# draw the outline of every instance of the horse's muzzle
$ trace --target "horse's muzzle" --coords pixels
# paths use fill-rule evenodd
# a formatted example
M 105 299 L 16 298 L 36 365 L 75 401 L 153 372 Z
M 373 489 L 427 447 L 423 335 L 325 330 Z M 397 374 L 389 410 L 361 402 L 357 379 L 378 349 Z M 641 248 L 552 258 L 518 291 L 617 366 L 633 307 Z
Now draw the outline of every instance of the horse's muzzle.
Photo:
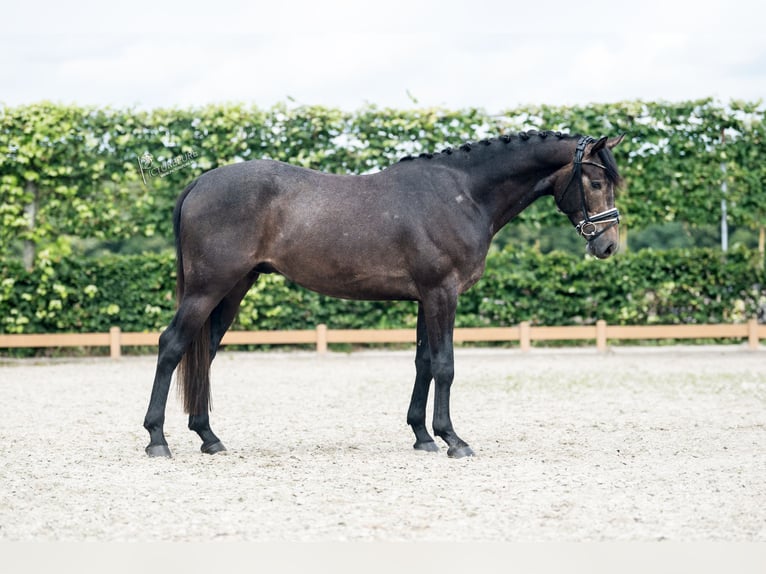
M 615 254 L 619 249 L 619 237 L 614 227 L 614 231 L 610 230 L 594 239 L 590 241 L 586 244 L 586 252 L 600 259 L 605 259 Z

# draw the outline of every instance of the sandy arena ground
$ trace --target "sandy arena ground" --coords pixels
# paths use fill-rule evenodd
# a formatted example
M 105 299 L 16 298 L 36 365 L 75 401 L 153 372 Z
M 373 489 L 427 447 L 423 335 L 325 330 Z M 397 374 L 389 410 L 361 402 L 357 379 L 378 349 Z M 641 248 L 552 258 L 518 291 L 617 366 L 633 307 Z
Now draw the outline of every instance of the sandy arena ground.
M 412 451 L 413 436 L 404 422 L 414 375 L 413 352 L 380 351 L 320 356 L 307 352 L 221 353 L 213 368 L 213 428 L 230 450 L 227 455 L 203 456 L 171 389 L 166 431 L 174 459 L 150 459 L 143 454 L 148 435 L 141 427 L 154 369 L 154 357 L 4 361 L 0 366 L 0 387 L 4 408 L 0 423 L 0 540 L 198 541 L 215 540 L 280 541 L 315 540 L 601 541 L 605 540 L 766 541 L 766 351 L 749 352 L 739 347 L 618 349 L 602 356 L 591 349 L 531 351 L 458 349 L 452 411 L 456 428 L 478 456 L 462 460 Z

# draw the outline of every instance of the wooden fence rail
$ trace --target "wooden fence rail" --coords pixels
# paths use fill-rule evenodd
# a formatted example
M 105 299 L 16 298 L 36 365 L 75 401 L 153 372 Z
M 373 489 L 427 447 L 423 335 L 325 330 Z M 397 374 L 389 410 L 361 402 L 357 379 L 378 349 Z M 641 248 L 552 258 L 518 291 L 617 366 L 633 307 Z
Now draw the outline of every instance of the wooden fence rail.
M 761 339 L 766 338 L 766 325 L 761 325 L 755 318 L 744 324 L 661 325 L 624 326 L 608 325 L 602 320 L 591 326 L 533 326 L 527 321 L 513 327 L 475 328 L 455 328 L 454 342 L 519 342 L 522 351 L 529 351 L 533 341 L 593 340 L 600 351 L 607 350 L 609 340 L 707 339 L 746 339 L 750 350 L 758 350 Z M 319 353 L 327 353 L 329 343 L 415 343 L 415 329 L 362 330 L 328 329 L 326 325 L 318 325 L 316 329 L 285 331 L 229 331 L 224 337 L 222 345 L 313 344 Z M 124 346 L 157 346 L 160 333 L 122 332 L 119 327 L 112 327 L 108 333 L 58 334 L 0 334 L 0 348 L 85 347 L 109 347 L 111 358 L 120 358 Z

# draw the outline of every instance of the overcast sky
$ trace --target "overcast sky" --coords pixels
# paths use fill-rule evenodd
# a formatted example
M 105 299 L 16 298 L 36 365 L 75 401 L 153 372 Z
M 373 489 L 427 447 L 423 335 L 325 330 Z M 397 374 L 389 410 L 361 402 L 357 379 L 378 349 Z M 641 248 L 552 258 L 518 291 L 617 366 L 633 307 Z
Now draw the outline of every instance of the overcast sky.
M 679 100 L 705 98 L 757 100 L 766 96 L 766 4 L 765 0 L 636 1 L 486 0 L 388 0 L 362 1 L 298 0 L 187 2 L 181 0 L 113 2 L 75 0 L 67 2 L 4 2 L 0 32 L 0 103 L 15 105 L 44 100 L 67 103 L 141 107 L 146 108 L 240 102 L 266 107 L 290 98 L 300 104 L 318 104 L 353 109 L 369 103 L 390 107 L 443 106 L 451 108 L 480 107 L 494 113 L 521 104 L 581 104 L 627 100 Z

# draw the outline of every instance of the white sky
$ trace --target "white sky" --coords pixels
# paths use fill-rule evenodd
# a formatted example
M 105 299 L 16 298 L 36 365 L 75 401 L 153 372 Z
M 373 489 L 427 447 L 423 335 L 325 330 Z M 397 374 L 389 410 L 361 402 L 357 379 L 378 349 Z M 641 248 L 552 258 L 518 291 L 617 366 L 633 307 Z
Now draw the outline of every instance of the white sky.
M 486 0 L 385 0 L 365 1 L 295 0 L 194 2 L 175 0 L 29 2 L 4 0 L 0 10 L 0 103 L 15 105 L 43 100 L 82 104 L 151 107 L 191 106 L 214 102 L 241 102 L 267 107 L 291 97 L 300 104 L 317 104 L 354 109 L 367 103 L 395 107 L 421 106 L 480 107 L 493 113 L 522 104 L 581 104 L 627 100 L 678 100 L 706 98 L 758 100 L 766 96 L 766 2 L 762 0 L 636 1 Z

